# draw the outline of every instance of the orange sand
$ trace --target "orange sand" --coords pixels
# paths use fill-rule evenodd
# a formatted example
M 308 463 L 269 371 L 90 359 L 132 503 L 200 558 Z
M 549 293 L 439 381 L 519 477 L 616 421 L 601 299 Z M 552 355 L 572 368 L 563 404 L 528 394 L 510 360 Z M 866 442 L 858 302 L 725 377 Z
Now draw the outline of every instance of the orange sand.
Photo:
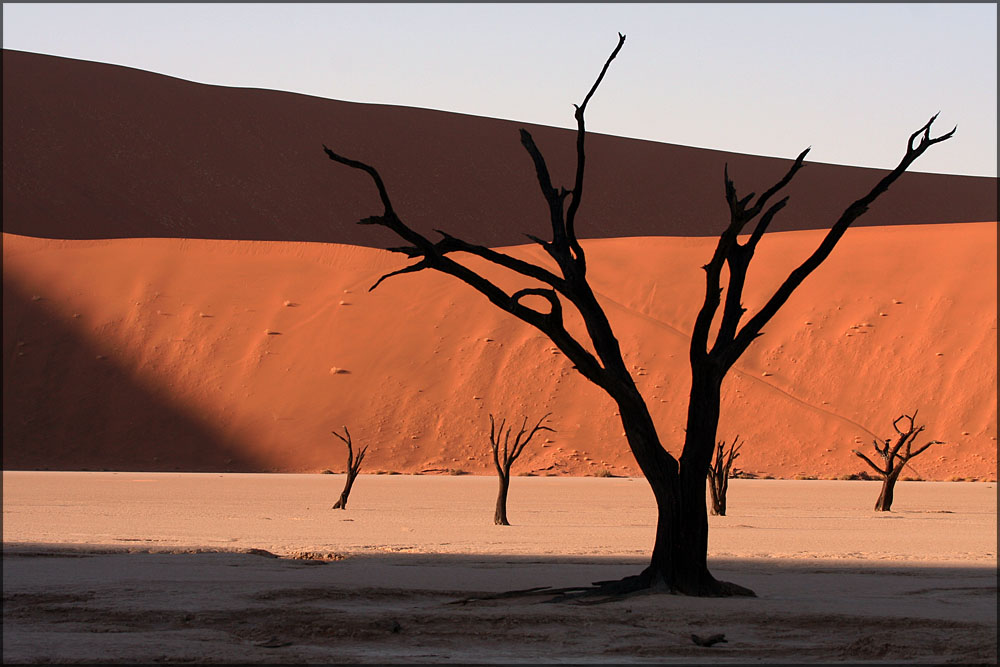
M 347 424 L 359 446 L 370 446 L 364 471 L 493 473 L 488 456 L 488 412 L 514 419 L 551 412 L 553 432 L 527 448 L 514 473 L 638 475 L 610 399 L 579 376 L 543 335 L 498 311 L 472 289 L 450 277 L 427 272 L 391 279 L 371 293 L 365 291 L 381 274 L 402 266 L 406 258 L 382 250 L 324 244 L 158 239 L 95 241 L 44 240 L 4 234 L 4 468 L 11 469 L 209 470 L 307 472 L 344 469 L 345 448 L 329 431 Z M 868 469 L 850 450 L 892 433 L 891 421 L 916 409 L 926 439 L 945 440 L 914 460 L 910 475 L 927 479 L 996 478 L 996 223 L 853 228 L 824 265 L 795 294 L 726 379 L 720 438 L 747 440 L 736 467 L 762 475 L 835 477 Z M 645 238 L 588 241 L 590 274 L 668 448 L 676 448 L 683 430 L 688 386 L 687 337 L 704 289 L 701 267 L 714 248 L 714 238 Z M 751 313 L 786 272 L 813 249 L 821 231 L 774 233 L 762 243 L 745 292 Z M 509 252 L 543 262 L 539 248 L 521 245 Z M 486 272 L 512 288 L 494 268 Z
M 345 451 L 329 431 L 346 425 L 368 451 L 367 470 L 489 473 L 486 437 L 489 411 L 513 421 L 550 412 L 555 433 L 531 446 L 515 470 L 541 475 L 638 474 L 608 397 L 576 375 L 545 337 L 491 307 L 482 297 L 450 277 L 426 273 L 396 278 L 372 294 L 365 291 L 380 274 L 403 266 L 404 258 L 377 249 L 400 244 L 390 231 L 354 222 L 380 210 L 368 177 L 329 161 L 322 143 L 380 168 L 400 214 L 416 230 L 440 228 L 472 241 L 544 262 L 537 247 L 523 246 L 524 232 L 545 235 L 545 206 L 514 122 L 418 109 L 341 102 L 281 92 L 205 85 L 124 67 L 8 50 L 3 51 L 4 468 L 277 471 L 342 470 Z M 907 172 L 858 222 L 825 264 L 800 289 L 732 372 L 726 384 L 720 438 L 747 440 L 737 467 L 761 475 L 834 477 L 867 469 L 849 450 L 892 434 L 892 419 L 917 409 L 927 438 L 947 441 L 915 460 L 911 475 L 931 479 L 996 477 L 996 179 Z M 770 185 L 786 171 L 790 161 L 588 134 L 587 191 L 576 227 L 590 252 L 590 273 L 667 446 L 676 449 L 684 424 L 688 378 L 687 337 L 703 291 L 701 266 L 709 259 L 726 212 L 721 177 L 727 163 L 741 195 Z M 791 198 L 757 255 L 746 297 L 750 310 L 815 246 L 823 230 L 885 172 L 809 162 L 786 192 Z M 575 132 L 529 125 L 557 184 L 570 182 L 575 164 Z M 504 286 L 524 287 L 486 268 Z M 901 150 L 912 128 L 899 128 Z

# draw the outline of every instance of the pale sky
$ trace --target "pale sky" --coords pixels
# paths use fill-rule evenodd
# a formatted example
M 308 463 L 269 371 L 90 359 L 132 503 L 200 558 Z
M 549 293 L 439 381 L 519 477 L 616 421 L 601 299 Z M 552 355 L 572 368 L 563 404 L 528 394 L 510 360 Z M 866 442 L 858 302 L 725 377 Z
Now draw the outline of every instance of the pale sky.
M 884 168 L 896 166 L 910 134 L 940 110 L 935 126 L 942 134 L 958 124 L 956 138 L 932 148 L 912 167 L 912 171 L 997 176 L 997 3 L 943 4 L 597 4 L 399 4 L 381 3 L 237 4 L 65 4 L 3 3 L 3 47 L 133 67 L 203 83 L 290 91 L 332 99 L 428 108 L 562 127 L 574 127 L 572 104 L 581 102 L 622 31 L 628 40 L 587 111 L 588 131 L 676 144 L 791 158 L 810 145 L 812 161 Z

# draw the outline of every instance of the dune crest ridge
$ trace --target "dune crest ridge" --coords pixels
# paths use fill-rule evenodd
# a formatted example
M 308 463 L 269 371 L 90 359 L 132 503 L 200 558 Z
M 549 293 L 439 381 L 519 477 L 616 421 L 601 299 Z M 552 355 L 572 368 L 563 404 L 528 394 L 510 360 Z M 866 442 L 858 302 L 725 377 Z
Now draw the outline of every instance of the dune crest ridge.
M 391 192 L 395 208 L 414 230 L 430 235 L 435 227 L 489 247 L 517 245 L 544 227 L 547 214 L 530 159 L 519 142 L 519 128 L 528 128 L 545 157 L 555 184 L 571 185 L 575 171 L 575 131 L 418 108 L 346 102 L 278 91 L 206 85 L 131 68 L 10 50 L 3 50 L 3 231 L 26 236 L 76 239 L 158 237 L 331 242 L 381 248 L 398 246 L 398 239 L 387 230 L 353 224 L 377 211 L 378 198 L 366 176 L 331 163 L 322 150 L 323 144 L 378 168 Z M 730 217 L 724 198 L 724 165 L 743 194 L 771 186 L 786 172 L 794 155 L 779 159 L 610 136 L 592 126 L 587 137 L 587 194 L 575 227 L 580 238 L 659 236 L 709 236 L 719 233 Z M 855 226 L 875 226 L 997 220 L 997 178 L 906 173 Z M 787 190 L 791 204 L 771 225 L 772 231 L 827 228 L 887 171 L 809 162 Z M 899 127 L 900 155 L 913 128 Z

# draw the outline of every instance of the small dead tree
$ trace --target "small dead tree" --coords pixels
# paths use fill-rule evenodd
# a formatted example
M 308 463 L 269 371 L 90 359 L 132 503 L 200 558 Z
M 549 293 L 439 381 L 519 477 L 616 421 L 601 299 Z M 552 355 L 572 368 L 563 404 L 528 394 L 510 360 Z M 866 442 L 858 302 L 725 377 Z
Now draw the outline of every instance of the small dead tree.
M 913 458 L 923 452 L 933 444 L 945 444 L 941 441 L 932 440 L 915 450 L 911 450 L 915 437 L 924 430 L 925 425 L 915 426 L 916 410 L 912 416 L 904 414 L 892 422 L 897 434 L 895 444 L 890 437 L 882 441 L 877 439 L 873 440 L 875 449 L 884 461 L 881 467 L 859 450 L 852 450 L 855 454 L 866 462 L 882 476 L 883 483 L 880 494 L 874 507 L 875 511 L 890 511 L 894 495 L 894 486 L 906 464 Z M 906 420 L 907 425 L 901 430 L 899 423 Z
M 726 516 L 726 499 L 728 488 L 728 482 L 734 461 L 739 455 L 739 451 L 743 443 L 739 443 L 739 436 L 737 435 L 732 444 L 726 450 L 726 441 L 718 441 L 714 459 L 708 470 L 708 477 L 711 500 L 711 514 L 721 516 Z
M 497 429 L 494 416 L 490 412 L 490 441 L 493 459 L 499 478 L 499 487 L 494 520 L 495 525 L 509 526 L 506 509 L 511 467 L 521 454 L 536 432 L 544 430 L 554 432 L 554 429 L 540 425 L 552 413 L 546 413 L 530 431 L 526 430 L 527 418 L 526 416 L 512 446 L 509 441 L 512 427 L 508 426 L 505 433 L 506 419 L 502 420 Z M 500 446 L 502 441 L 502 451 Z
M 724 171 L 725 194 L 731 215 L 710 261 L 702 267 L 706 273 L 706 295 L 694 323 L 689 354 L 692 376 L 684 441 L 679 459 L 664 447 L 649 409 L 626 364 L 612 325 L 587 278 L 587 257 L 574 226 L 585 190 L 585 110 L 623 44 L 626 36 L 619 34 L 619 41 L 574 116 L 577 122 L 575 179 L 570 189 L 555 186 L 543 155 L 528 131 L 520 129 L 521 143 L 531 158 L 551 227 L 551 240 L 528 234 L 555 262 L 556 271 L 436 230 L 442 239 L 433 241 L 404 223 L 394 207 L 385 183 L 375 167 L 322 147 L 331 161 L 368 173 L 379 196 L 383 212 L 361 219 L 358 224 L 382 226 L 398 235 L 407 245 L 390 249 L 417 261 L 380 277 L 369 290 L 391 277 L 428 270 L 450 274 L 484 295 L 492 304 L 546 334 L 582 376 L 602 389 L 616 404 L 627 443 L 652 490 L 657 506 L 656 530 L 649 567 L 617 582 L 598 582 L 599 591 L 618 594 L 652 588 L 699 596 L 754 595 L 748 588 L 714 579 L 707 566 L 708 520 L 705 485 L 715 444 L 721 407 L 721 387 L 727 373 L 803 281 L 827 258 L 846 231 L 929 147 L 953 137 L 955 130 L 933 138 L 930 133 L 936 115 L 911 135 L 901 161 L 861 197 L 850 204 L 828 230 L 816 249 L 796 267 L 755 314 L 746 319 L 742 296 L 750 262 L 773 217 L 788 203 L 788 195 L 770 202 L 801 170 L 808 148 L 798 156 L 782 179 L 759 195 L 740 197 L 726 167 Z M 510 292 L 453 258 L 457 255 L 472 255 L 520 275 L 534 285 Z M 573 308 L 584 322 L 585 337 L 571 334 L 564 321 L 564 306 Z M 542 298 L 549 307 L 539 309 L 523 302 L 530 297 L 535 304 Z M 728 273 L 728 290 L 724 290 L 720 281 Z M 713 330 L 717 333 L 711 347 L 708 341 Z
M 340 498 L 331 509 L 346 509 L 347 501 L 353 485 L 360 469 L 367 450 L 367 446 L 361 449 L 356 458 L 354 456 L 351 436 L 346 426 L 343 427 L 345 435 L 341 435 L 335 431 L 331 431 L 335 436 L 343 441 L 347 446 L 348 453 L 346 477 L 345 485 Z

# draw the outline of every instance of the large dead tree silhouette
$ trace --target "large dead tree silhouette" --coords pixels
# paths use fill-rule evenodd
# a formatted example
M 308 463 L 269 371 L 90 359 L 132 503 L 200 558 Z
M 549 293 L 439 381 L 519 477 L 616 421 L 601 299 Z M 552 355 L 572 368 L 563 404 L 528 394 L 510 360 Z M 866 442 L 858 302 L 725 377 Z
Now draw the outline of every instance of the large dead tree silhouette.
M 889 437 L 883 441 L 874 440 L 874 448 L 883 460 L 883 465 L 879 466 L 867 456 L 858 450 L 851 450 L 859 457 L 865 461 L 882 476 L 883 482 L 879 496 L 874 507 L 875 511 L 890 511 L 894 496 L 894 487 L 903 469 L 908 462 L 934 444 L 945 444 L 941 441 L 933 440 L 912 451 L 912 445 L 916 436 L 924 430 L 924 425 L 917 427 L 915 421 L 917 410 L 911 415 L 902 414 L 892 422 L 897 435 L 895 443 Z M 905 420 L 909 423 L 903 431 L 898 424 Z
M 344 442 L 347 446 L 348 457 L 347 460 L 346 481 L 339 500 L 332 507 L 332 509 L 346 509 L 348 498 L 360 469 L 368 447 L 366 446 L 359 451 L 356 457 L 354 455 L 351 436 L 346 426 L 343 426 L 345 436 L 341 435 L 335 431 L 331 431 L 335 436 Z
M 744 587 L 716 580 L 707 569 L 708 522 L 705 496 L 707 471 L 715 447 L 719 413 L 723 377 L 803 280 L 826 258 L 849 226 L 929 147 L 952 136 L 929 137 L 934 118 L 912 135 L 900 164 L 878 182 L 871 191 L 850 205 L 833 225 L 814 253 L 794 269 L 760 310 L 740 326 L 745 310 L 741 303 L 747 270 L 756 248 L 772 219 L 787 204 L 788 196 L 770 203 L 802 167 L 808 149 L 799 155 L 783 178 L 754 200 L 753 194 L 739 198 L 726 167 L 724 183 L 731 218 L 706 266 L 706 296 L 694 324 L 690 350 L 692 377 L 686 432 L 681 456 L 676 459 L 662 446 L 649 410 L 625 363 L 613 329 L 586 278 L 587 257 L 577 237 L 575 223 L 584 192 L 586 108 L 626 39 L 619 33 L 619 41 L 584 100 L 576 109 L 576 168 L 573 188 L 554 187 L 543 155 L 527 131 L 520 129 L 521 142 L 533 163 L 539 187 L 547 205 L 552 237 L 548 240 L 528 234 L 556 262 L 558 272 L 461 239 L 439 230 L 442 239 L 434 242 L 404 224 L 394 208 L 382 178 L 373 166 L 340 155 L 323 145 L 330 160 L 368 173 L 377 189 L 385 211 L 359 221 L 389 228 L 409 244 L 393 250 L 419 261 L 380 277 L 371 290 L 388 277 L 430 269 L 454 276 L 483 294 L 491 303 L 546 334 L 583 376 L 604 390 L 617 404 L 628 445 L 653 491 L 657 506 L 656 532 L 649 566 L 639 574 L 615 582 L 596 582 L 601 592 L 622 593 L 653 587 L 691 595 L 754 595 Z M 542 284 L 508 293 L 486 278 L 451 258 L 454 252 L 474 255 Z M 585 325 L 588 339 L 577 340 L 565 328 L 563 316 L 563 300 L 577 309 Z M 721 279 L 724 266 L 728 266 L 728 288 L 721 318 L 712 346 L 708 347 L 713 320 L 722 301 Z M 539 297 L 548 302 L 547 310 L 525 306 L 526 297 Z M 756 219 L 747 241 L 740 243 L 737 237 Z
M 506 419 L 503 419 L 497 429 L 494 415 L 490 412 L 490 441 L 493 461 L 499 477 L 499 486 L 494 521 L 496 525 L 509 526 L 506 510 L 510 479 L 511 468 L 514 462 L 519 458 L 525 447 L 539 430 L 554 431 L 550 427 L 542 426 L 542 422 L 552 413 L 546 413 L 529 432 L 527 428 L 527 417 L 524 417 L 523 423 L 515 437 L 513 444 L 509 443 L 512 427 L 508 425 L 505 432 Z

